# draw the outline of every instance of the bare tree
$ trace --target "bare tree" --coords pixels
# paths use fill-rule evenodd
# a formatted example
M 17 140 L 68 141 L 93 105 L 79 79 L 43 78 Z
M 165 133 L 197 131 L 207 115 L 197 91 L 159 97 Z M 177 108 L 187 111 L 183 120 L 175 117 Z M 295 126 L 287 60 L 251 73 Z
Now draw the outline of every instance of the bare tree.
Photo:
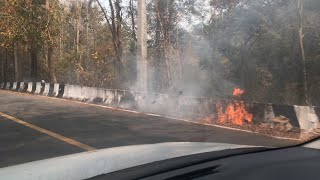
M 134 19 L 135 15 L 135 10 L 133 4 L 133 0 L 129 0 L 129 10 L 128 12 L 130 16 L 131 20 L 132 37 L 132 39 L 135 41 L 137 41 L 135 26 L 135 17 Z
M 179 55 L 178 30 L 178 14 L 176 5 L 174 0 L 164 1 L 156 0 L 154 4 L 154 10 L 156 22 L 156 35 L 155 40 L 156 52 L 156 56 L 157 64 L 159 65 L 163 64 L 165 68 L 164 73 L 166 77 L 163 79 L 166 84 L 163 88 L 167 88 L 171 86 L 174 81 L 182 77 L 182 66 Z
M 96 0 L 96 1 L 101 9 L 107 22 L 107 24 L 110 30 L 112 35 L 112 39 L 114 50 L 115 51 L 117 60 L 115 64 L 117 66 L 119 73 L 121 72 L 123 64 L 123 52 L 122 35 L 122 12 L 122 8 L 120 4 L 120 0 L 109 0 L 109 4 L 111 17 L 108 16 L 107 11 L 101 4 L 99 0 Z
M 303 18 L 303 11 L 304 7 L 303 0 L 298 0 L 299 19 L 299 41 L 301 53 L 302 58 L 303 70 L 303 81 L 304 91 L 305 103 L 308 105 L 312 105 L 309 103 L 311 103 L 309 95 L 308 85 L 308 81 L 306 65 L 306 59 L 304 45 L 304 40 L 303 23 L 304 23 Z
M 57 79 L 55 73 L 53 62 L 52 56 L 54 52 L 54 48 L 52 44 L 52 43 L 45 42 L 48 51 L 47 52 L 48 67 L 50 78 L 52 82 L 57 83 Z M 45 1 L 46 13 L 47 23 L 49 24 L 51 23 L 50 16 L 50 7 L 49 0 L 47 0 Z M 47 35 L 48 33 L 49 37 L 51 37 L 50 33 L 47 28 Z M 48 28 L 50 27 L 46 27 Z M 49 40 L 50 42 L 50 39 Z

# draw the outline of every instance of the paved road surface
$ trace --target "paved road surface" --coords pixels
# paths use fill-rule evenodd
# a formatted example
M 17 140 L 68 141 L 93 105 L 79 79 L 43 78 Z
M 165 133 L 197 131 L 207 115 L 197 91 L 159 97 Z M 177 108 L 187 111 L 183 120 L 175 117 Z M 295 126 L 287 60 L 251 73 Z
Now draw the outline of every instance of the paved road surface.
M 282 140 L 260 135 L 214 127 L 189 123 L 166 118 L 149 116 L 145 115 L 113 110 L 69 101 L 0 90 L 0 168 L 12 165 L 59 156 L 80 152 L 96 148 L 97 149 L 129 145 L 144 144 L 167 142 L 211 142 L 228 143 L 250 145 L 275 146 L 283 146 L 294 143 L 294 141 Z

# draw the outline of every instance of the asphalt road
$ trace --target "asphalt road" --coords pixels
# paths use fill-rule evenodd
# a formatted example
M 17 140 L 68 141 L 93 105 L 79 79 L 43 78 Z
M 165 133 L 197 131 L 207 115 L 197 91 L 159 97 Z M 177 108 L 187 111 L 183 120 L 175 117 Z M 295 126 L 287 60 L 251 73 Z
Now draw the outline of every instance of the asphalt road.
M 69 101 L 0 90 L 0 168 L 22 163 L 75 153 L 91 150 L 85 147 L 97 148 L 97 149 L 140 144 L 146 144 L 166 142 L 212 142 L 266 146 L 284 146 L 296 143 L 295 141 L 283 140 L 261 135 L 190 123 L 161 117 L 157 117 L 120 111 Z

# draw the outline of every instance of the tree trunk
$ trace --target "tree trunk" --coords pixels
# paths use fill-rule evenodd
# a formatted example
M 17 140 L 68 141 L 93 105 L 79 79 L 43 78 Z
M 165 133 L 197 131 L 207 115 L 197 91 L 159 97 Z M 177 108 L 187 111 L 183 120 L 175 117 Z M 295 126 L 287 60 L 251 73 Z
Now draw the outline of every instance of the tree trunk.
M 307 105 L 311 105 L 311 101 L 309 96 L 308 83 L 307 71 L 306 64 L 306 59 L 305 55 L 304 44 L 303 39 L 304 41 L 303 24 L 303 4 L 302 0 L 298 0 L 298 5 L 300 21 L 299 26 L 299 42 L 301 53 L 303 69 L 303 82 L 304 90 L 305 104 Z
M 87 61 L 88 62 L 89 62 L 90 56 L 90 48 L 89 41 L 90 43 L 89 38 L 89 10 L 91 7 L 91 2 L 89 2 L 86 7 L 86 21 L 85 25 L 86 31 L 86 58 L 85 56 L 86 63 L 84 64 L 86 68 Z
M 0 82 L 4 82 L 4 75 L 5 71 L 4 73 L 5 69 L 5 65 L 4 67 L 5 61 L 5 55 L 2 48 L 0 48 L 0 54 L 3 56 L 0 56 L 0 60 L 1 70 L 1 75 Z
M 21 50 L 20 45 L 18 43 L 14 43 L 14 56 L 15 72 L 15 81 L 17 82 L 21 82 L 22 80 L 22 64 L 21 59 L 19 55 L 19 51 Z
M 51 44 L 49 43 L 51 42 L 46 41 L 45 44 L 47 48 L 47 58 L 49 73 L 51 82 L 57 83 L 56 75 L 55 74 L 53 62 L 52 57 L 54 49 L 53 45 Z M 50 7 L 49 0 L 45 0 L 46 14 L 47 12 L 46 17 L 48 22 L 50 22 Z
M 115 29 L 117 45 L 117 56 L 119 64 L 118 69 L 120 74 L 121 73 L 122 73 L 123 67 L 123 46 L 121 38 L 122 36 L 122 20 L 121 11 L 120 0 L 116 0 L 115 5 L 115 10 L 116 24 L 116 29 Z M 121 78 L 123 78 L 123 77 L 121 74 Z
M 157 83 L 153 86 L 155 86 L 157 91 L 159 91 L 162 89 L 161 85 L 163 81 L 163 80 L 161 77 L 161 72 L 162 68 L 160 67 L 161 65 L 161 28 L 159 10 L 159 0 L 156 0 L 155 5 L 156 3 L 156 9 L 155 7 L 156 12 L 154 13 L 158 14 L 156 16 L 156 39 L 155 43 L 156 51 L 156 58 L 155 79 L 155 83 Z
M 116 0 L 114 4 L 115 4 L 114 6 L 111 0 L 109 0 L 109 4 L 111 16 L 109 20 L 109 18 L 107 14 L 107 11 L 104 9 L 99 0 L 96 0 L 105 17 L 108 26 L 112 34 L 112 40 L 116 57 L 117 62 L 114 63 L 120 74 L 121 70 L 122 72 L 123 60 L 123 47 L 121 37 L 122 23 L 121 8 L 120 4 L 120 0 Z
M 38 46 L 37 41 L 33 36 L 29 37 L 30 44 L 30 48 L 31 62 L 30 71 L 31 81 L 37 81 L 38 67 L 37 68 L 38 62 Z M 47 6 L 48 5 L 48 1 L 43 2 L 42 0 L 41 2 L 37 0 L 32 0 L 32 5 L 34 5 L 36 7 L 41 7 L 39 6 L 43 5 Z M 31 14 L 31 22 L 34 22 L 32 23 L 37 24 L 37 19 L 35 16 L 35 14 Z M 42 4 L 45 3 L 47 4 Z
M 38 68 L 37 65 L 38 62 L 37 51 L 33 44 L 31 42 L 31 47 L 30 51 L 31 55 L 31 79 L 32 81 L 36 81 L 37 79 Z
M 52 59 L 52 56 L 54 49 L 51 45 L 49 45 L 48 50 L 48 67 L 49 71 L 50 79 L 53 83 L 57 83 L 56 75 L 55 74 L 54 67 Z
M 4 69 L 3 73 L 4 71 L 3 76 L 4 82 L 7 82 L 8 80 L 8 74 L 7 76 L 8 72 L 7 74 L 8 70 L 8 51 L 9 50 L 5 49 L 5 57 L 4 61 L 5 59 L 4 64 Z
M 77 60 L 79 57 L 79 48 L 80 34 L 80 20 L 78 17 L 76 24 L 76 56 Z
M 131 21 L 132 33 L 132 39 L 136 42 L 137 40 L 135 28 L 135 24 L 134 13 L 133 0 L 130 0 L 129 3 L 129 5 L 130 13 L 129 13 L 131 17 Z
M 178 22 L 176 22 L 176 44 L 177 52 L 176 50 L 178 63 L 179 69 L 179 79 L 182 79 L 182 64 L 179 51 L 179 45 L 180 47 L 179 40 L 179 33 Z

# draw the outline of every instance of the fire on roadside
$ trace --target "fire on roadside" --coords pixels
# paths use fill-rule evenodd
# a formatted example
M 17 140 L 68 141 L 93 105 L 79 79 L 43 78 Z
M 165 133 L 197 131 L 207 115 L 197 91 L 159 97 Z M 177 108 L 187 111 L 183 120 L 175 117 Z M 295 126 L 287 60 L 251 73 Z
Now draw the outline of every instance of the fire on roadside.
M 216 106 L 217 110 L 217 114 L 218 122 L 223 123 L 231 123 L 237 125 L 242 125 L 244 121 L 251 122 L 253 117 L 253 115 L 252 114 L 247 112 L 244 102 L 234 100 L 228 104 L 227 105 L 225 109 L 223 107 L 221 103 L 217 103 Z M 244 90 L 240 89 L 241 88 L 236 88 L 235 90 L 234 88 L 233 96 L 235 97 L 239 97 L 244 94 Z

